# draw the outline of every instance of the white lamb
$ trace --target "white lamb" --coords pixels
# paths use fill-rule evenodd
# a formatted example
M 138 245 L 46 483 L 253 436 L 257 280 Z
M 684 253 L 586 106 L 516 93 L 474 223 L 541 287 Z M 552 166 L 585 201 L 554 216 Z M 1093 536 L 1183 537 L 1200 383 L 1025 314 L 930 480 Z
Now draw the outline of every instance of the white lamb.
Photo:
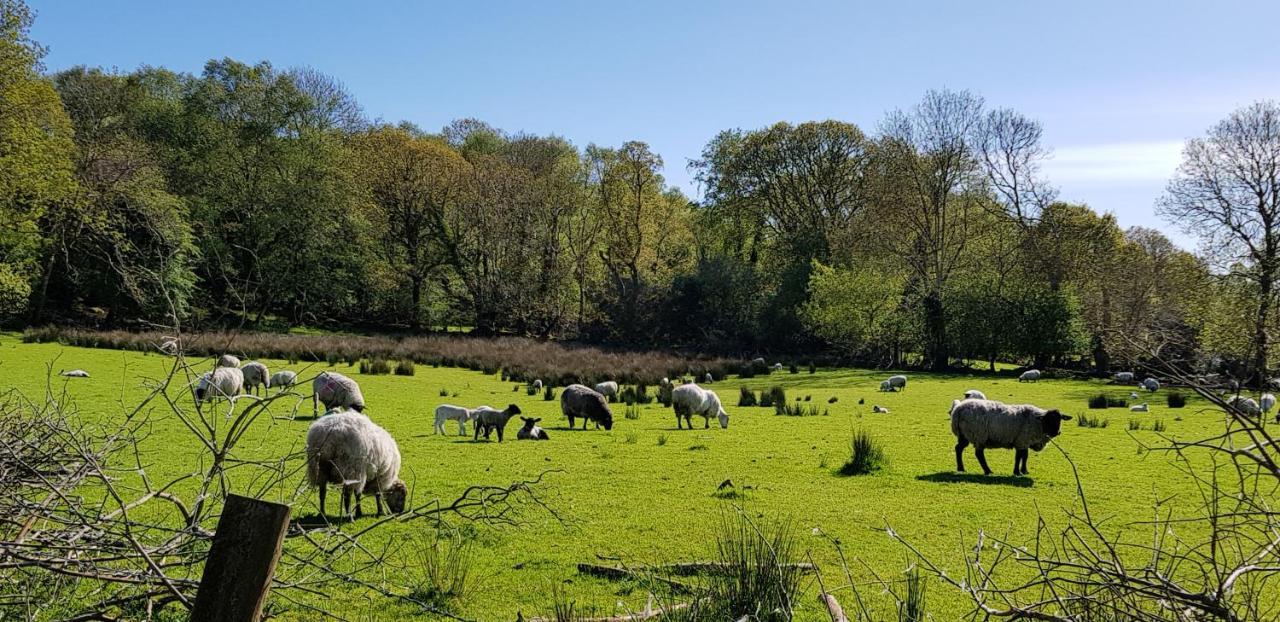
M 362 413 L 366 407 L 359 385 L 352 379 L 339 373 L 326 371 L 318 375 L 313 381 L 313 415 L 318 414 L 318 404 L 324 404 L 327 410 L 338 408 L 348 408 Z
M 704 429 L 708 429 L 711 416 L 716 416 L 722 428 L 727 428 L 729 424 L 729 415 L 724 411 L 719 396 L 713 391 L 704 389 L 694 384 L 684 384 L 672 390 L 672 403 L 676 416 L 678 429 L 682 429 L 682 421 L 692 429 L 691 416 L 700 414 L 704 419 Z
M 1035 369 L 1031 369 L 1024 372 L 1019 376 L 1018 381 L 1021 382 L 1037 382 L 1041 377 L 1041 372 Z
M 217 367 L 212 371 L 201 375 L 197 382 L 194 390 L 195 404 L 197 408 L 205 401 L 217 398 L 231 399 L 240 394 L 243 388 L 244 378 L 242 371 L 236 367 Z
M 216 364 L 217 367 L 229 367 L 240 368 L 240 359 L 234 355 L 224 354 L 219 357 Z
M 1147 403 L 1143 403 L 1131 406 L 1129 410 L 1132 412 L 1149 412 L 1149 407 Z
M 444 426 L 447 421 L 457 421 L 460 436 L 466 436 L 466 423 L 475 419 L 475 410 L 458 406 L 445 404 L 438 406 L 435 410 L 435 416 L 434 429 L 436 434 L 445 434 Z
M 90 376 L 88 372 L 80 369 L 73 369 L 75 370 L 63 371 L 59 372 L 59 375 L 66 377 L 83 378 L 89 378 Z
M 1276 406 L 1276 396 L 1270 393 L 1264 393 L 1259 399 L 1260 407 L 1263 413 L 1268 413 Z
M 873 409 L 872 412 L 878 414 L 887 414 L 891 412 L 887 407 L 883 407 L 878 405 L 873 405 Z
M 247 393 L 256 394 L 255 390 L 259 387 L 263 387 L 263 393 L 271 386 L 269 371 L 265 364 L 255 361 L 245 362 L 241 368 L 244 376 L 244 388 Z
M 292 387 L 297 382 L 297 376 L 296 372 L 286 370 L 274 373 L 270 378 L 270 386 L 278 388 L 282 391 Z
M 987 399 L 984 393 L 975 389 L 971 389 L 964 392 L 964 399 L 980 399 L 984 400 Z
M 307 478 L 310 485 L 319 487 L 319 507 L 321 516 L 325 516 L 325 502 L 327 486 L 331 484 L 341 486 L 343 490 L 342 506 L 343 515 L 352 516 L 350 499 L 354 493 L 355 499 L 354 517 L 362 516 L 361 498 L 366 489 L 374 493 L 378 516 L 382 515 L 382 501 L 385 496 L 388 509 L 393 513 L 403 513 L 408 489 L 398 476 L 401 463 L 401 456 L 395 441 L 389 433 L 361 413 L 343 410 L 317 419 L 308 430 L 306 444 Z
M 608 401 L 612 402 L 617 400 L 619 392 L 619 386 L 617 382 L 613 381 L 607 381 L 596 384 L 594 388 L 595 391 L 606 397 Z

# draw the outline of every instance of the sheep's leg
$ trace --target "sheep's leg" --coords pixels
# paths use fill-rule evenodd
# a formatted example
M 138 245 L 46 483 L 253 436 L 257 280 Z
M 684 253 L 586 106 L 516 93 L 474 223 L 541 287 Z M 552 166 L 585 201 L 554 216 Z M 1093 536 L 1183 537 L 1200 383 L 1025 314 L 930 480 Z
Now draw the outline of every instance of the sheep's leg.
M 575 418 L 572 416 L 568 416 L 569 423 L 569 427 L 571 430 L 574 429 L 575 423 Z
M 382 493 L 376 493 L 374 494 L 376 509 L 376 517 L 383 517 Z
M 478 441 L 481 430 L 483 426 L 479 421 L 473 427 L 474 434 L 473 441 Z
M 351 518 L 351 489 L 344 485 L 342 492 L 342 516 L 345 518 Z
M 497 433 L 498 441 L 500 444 L 503 440 L 504 434 L 504 426 L 497 426 Z
M 978 461 L 982 467 L 985 475 L 990 475 L 992 472 L 988 466 L 985 458 L 984 447 L 975 446 L 975 453 Z
M 709 417 L 704 417 L 704 429 L 709 429 Z
M 1017 449 L 1015 452 L 1015 460 L 1014 475 L 1027 475 L 1027 466 L 1026 466 L 1029 453 L 1029 449 Z
M 459 432 L 459 436 L 466 436 L 466 427 L 465 429 L 466 424 L 465 420 L 460 419 L 458 420 Z M 442 432 L 443 434 L 443 429 Z
M 681 416 L 678 412 L 676 415 L 677 425 L 677 429 L 682 429 L 682 421 Z
M 955 448 L 955 453 L 957 468 L 957 472 L 964 472 L 963 458 L 962 457 L 964 449 L 969 445 L 968 440 L 962 437 L 957 440 Z
M 326 499 L 327 486 L 327 482 L 322 484 L 319 489 L 319 504 L 320 514 L 322 518 L 326 515 L 325 511 Z

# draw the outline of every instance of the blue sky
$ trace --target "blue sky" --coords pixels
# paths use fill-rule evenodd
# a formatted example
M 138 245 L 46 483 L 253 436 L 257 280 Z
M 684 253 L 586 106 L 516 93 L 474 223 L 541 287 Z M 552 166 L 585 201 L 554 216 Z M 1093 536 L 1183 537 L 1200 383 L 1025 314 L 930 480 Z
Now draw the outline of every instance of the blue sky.
M 889 109 L 911 106 L 928 88 L 970 89 L 984 96 L 989 105 L 1013 107 L 1042 122 L 1054 157 L 1046 170 L 1064 198 L 1115 213 L 1123 226 L 1155 225 L 1186 246 L 1188 239 L 1153 215 L 1153 205 L 1178 161 L 1180 146 L 1237 107 L 1259 99 L 1280 98 L 1280 47 L 1273 27 L 1280 22 L 1280 2 L 1083 1 L 1071 2 L 556 2 L 128 2 L 28 0 L 39 13 L 33 35 L 51 50 L 45 62 L 51 71 L 83 63 L 129 70 L 146 63 L 196 73 L 209 58 L 270 61 L 280 67 L 309 65 L 343 80 L 372 117 L 439 128 L 453 118 L 478 117 L 504 129 L 559 134 L 580 145 L 645 140 L 665 158 L 667 180 L 697 196 L 685 165 L 719 129 L 830 118 L 852 121 L 871 133 Z

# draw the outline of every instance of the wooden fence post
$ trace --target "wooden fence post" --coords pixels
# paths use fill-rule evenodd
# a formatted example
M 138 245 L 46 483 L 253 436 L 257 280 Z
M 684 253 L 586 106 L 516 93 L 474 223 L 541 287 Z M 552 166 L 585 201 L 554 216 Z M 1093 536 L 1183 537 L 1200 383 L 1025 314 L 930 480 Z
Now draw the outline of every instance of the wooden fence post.
M 205 566 L 190 620 L 194 622 L 258 622 L 263 609 L 288 525 L 291 510 L 289 506 L 228 494 Z

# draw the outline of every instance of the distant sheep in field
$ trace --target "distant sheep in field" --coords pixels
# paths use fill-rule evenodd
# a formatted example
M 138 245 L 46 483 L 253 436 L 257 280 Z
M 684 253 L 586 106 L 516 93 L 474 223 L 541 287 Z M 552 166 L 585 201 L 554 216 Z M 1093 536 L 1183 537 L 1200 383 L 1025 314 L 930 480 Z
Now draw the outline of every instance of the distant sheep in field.
M 776 363 L 770 367 L 771 370 L 776 371 L 780 371 L 784 368 L 783 364 L 779 363 Z
M 985 474 L 990 475 L 991 471 L 987 464 L 984 451 L 988 448 L 1011 448 L 1015 450 L 1014 475 L 1027 475 L 1028 449 L 1042 450 L 1049 440 L 1061 434 L 1061 421 L 1072 419 L 1056 410 L 1045 410 L 1032 405 L 1009 405 L 989 400 L 954 400 L 950 411 L 951 429 L 957 440 L 955 448 L 957 471 L 964 472 L 962 456 L 964 449 L 972 443 L 976 456 Z
M 446 433 L 444 427 L 447 421 L 457 421 L 460 436 L 466 436 L 466 423 L 474 419 L 475 414 L 474 410 L 458 406 L 448 404 L 444 404 L 437 407 L 434 412 L 434 433 L 442 435 Z
M 714 382 L 714 380 L 713 376 L 709 371 L 705 376 L 704 382 L 709 384 Z
M 339 373 L 326 371 L 317 376 L 313 381 L 313 415 L 317 414 L 318 408 L 317 404 L 324 404 L 327 410 L 338 408 L 348 408 L 362 413 L 365 408 L 365 403 L 358 383 L 352 379 Z
M 64 377 L 85 378 L 89 378 L 90 376 L 88 372 L 80 369 L 73 369 L 75 370 L 61 371 L 60 370 L 59 375 Z
M 1255 417 L 1259 417 L 1263 412 L 1258 402 L 1252 399 L 1237 395 L 1226 401 L 1228 405 L 1246 416 Z
M 159 351 L 164 354 L 170 356 L 176 356 L 180 349 L 180 344 L 178 340 L 173 338 L 168 338 L 161 342 L 158 347 Z
M 541 391 L 543 388 L 543 383 L 541 379 L 535 379 L 532 384 L 533 389 L 536 391 Z
M 241 363 L 239 358 L 233 355 L 225 354 L 219 357 L 216 364 L 217 367 L 228 367 L 239 368 Z
M 1125 384 L 1134 382 L 1134 372 L 1118 372 L 1113 375 L 1113 381 L 1116 383 L 1123 383 Z
M 482 406 L 474 410 L 473 417 L 475 421 L 474 428 L 474 440 L 478 440 L 482 433 L 486 439 L 489 439 L 490 433 L 496 430 L 499 443 L 504 440 L 505 427 L 510 419 L 515 416 L 521 414 L 521 410 L 515 403 L 510 405 L 501 411 L 487 406 Z
M 724 410 L 718 395 L 714 392 L 700 387 L 695 384 L 686 384 L 675 388 L 672 392 L 672 403 L 676 416 L 678 429 L 682 429 L 681 418 L 692 430 L 691 415 L 701 415 L 704 419 L 704 429 L 709 428 L 709 421 L 712 416 L 717 418 L 722 428 L 727 428 L 729 424 L 729 416 Z
M 1160 384 L 1158 380 L 1150 377 L 1142 381 L 1141 387 L 1150 392 L 1155 392 L 1160 388 Z
M 278 389 L 282 391 L 290 388 L 296 384 L 297 380 L 297 375 L 295 371 L 283 370 L 273 374 L 270 378 L 270 386 Z
M 1149 407 L 1147 403 L 1132 405 L 1129 410 L 1132 412 L 1149 412 Z
M 885 380 L 880 383 L 879 390 L 882 392 L 892 392 L 894 389 L 892 384 L 889 380 Z
M 207 372 L 198 379 L 194 390 L 195 404 L 197 408 L 205 401 L 219 398 L 232 399 L 243 391 L 244 377 L 242 371 L 236 367 L 217 367 L 211 372 Z
M 1136 400 L 1140 397 L 1138 393 L 1134 392 L 1130 392 L 1129 396 L 1131 400 L 1132 399 Z
M 382 502 L 385 497 L 389 511 L 398 514 L 404 511 L 408 488 L 399 478 L 401 456 L 396 442 L 386 430 L 375 424 L 366 416 L 354 411 L 345 410 L 318 418 L 308 429 L 306 442 L 307 478 L 310 485 L 319 487 L 319 505 L 321 517 L 325 515 L 325 502 L 327 487 L 331 484 L 342 487 L 342 511 L 344 516 L 352 516 L 351 497 L 355 496 L 354 517 L 362 516 L 361 499 L 366 489 L 374 493 L 378 516 L 383 515 Z
M 1036 382 L 1040 379 L 1042 374 L 1039 370 L 1033 369 L 1024 372 L 1019 376 L 1018 381 L 1021 382 Z
M 757 357 L 750 361 L 751 366 L 756 367 L 767 367 L 767 363 L 765 359 L 761 357 Z
M 872 412 L 878 414 L 887 414 L 891 412 L 887 407 L 883 407 L 878 405 L 873 405 Z
M 971 389 L 964 392 L 964 399 L 980 399 L 984 400 L 987 399 L 984 393 L 979 390 Z
M 607 401 L 616 401 L 619 394 L 619 386 L 617 382 L 613 381 L 607 381 L 596 384 L 594 388 L 595 391 L 606 397 Z
M 265 364 L 255 361 L 245 362 L 241 368 L 244 376 L 244 388 L 246 393 L 252 394 L 256 394 L 255 390 L 259 387 L 263 387 L 263 393 L 271 386 L 270 381 L 270 375 L 268 369 Z
M 1264 393 L 1259 399 L 1260 407 L 1263 413 L 1268 413 L 1276 406 L 1276 396 L 1270 393 Z
M 604 396 L 588 387 L 580 384 L 572 384 L 564 389 L 561 393 L 561 402 L 562 412 L 568 419 L 572 430 L 576 418 L 583 418 L 583 429 L 586 429 L 587 421 L 594 421 L 598 427 L 602 425 L 607 430 L 611 429 L 613 422 L 612 415 Z
M 906 375 L 894 375 L 887 379 L 893 390 L 904 390 L 908 379 Z
M 663 377 L 660 382 L 660 386 L 664 387 L 668 387 L 668 388 L 672 386 L 672 384 L 668 377 Z
M 517 432 L 517 440 L 549 440 L 549 436 L 545 430 L 536 425 L 542 418 L 533 418 L 521 417 L 524 424 Z

